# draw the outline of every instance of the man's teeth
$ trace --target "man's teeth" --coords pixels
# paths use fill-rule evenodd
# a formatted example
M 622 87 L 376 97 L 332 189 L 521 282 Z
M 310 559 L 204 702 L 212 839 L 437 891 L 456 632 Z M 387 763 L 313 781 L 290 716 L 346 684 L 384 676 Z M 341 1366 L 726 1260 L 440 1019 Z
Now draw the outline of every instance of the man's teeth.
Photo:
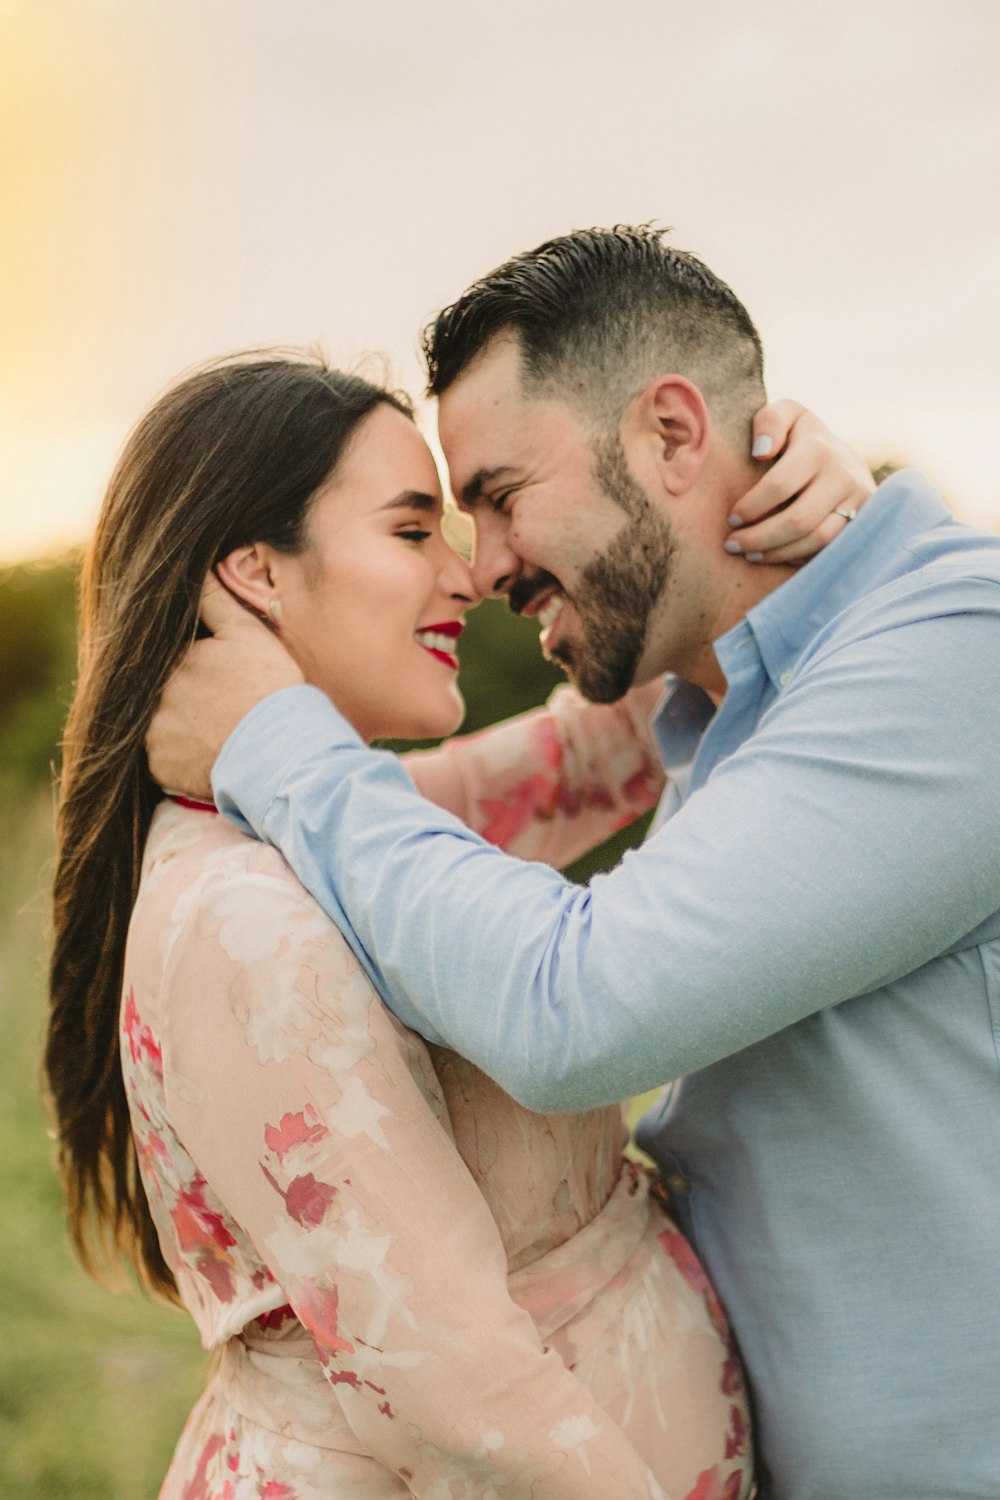
M 426 648 L 439 650 L 451 656 L 455 656 L 455 642 L 454 638 L 446 635 L 428 631 L 419 631 L 415 633 L 417 641 Z
M 557 592 L 539 612 L 537 617 L 543 630 L 550 628 L 560 613 L 566 601 L 565 596 Z

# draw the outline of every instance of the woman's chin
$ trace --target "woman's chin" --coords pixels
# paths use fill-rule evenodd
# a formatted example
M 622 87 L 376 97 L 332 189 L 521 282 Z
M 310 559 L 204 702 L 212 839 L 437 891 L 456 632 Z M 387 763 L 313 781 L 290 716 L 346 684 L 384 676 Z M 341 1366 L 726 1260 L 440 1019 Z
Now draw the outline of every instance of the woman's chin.
M 465 705 L 463 700 L 438 713 L 413 721 L 411 726 L 404 731 L 396 730 L 393 737 L 415 739 L 440 739 L 454 734 L 461 726 L 465 717 Z
M 423 740 L 440 739 L 453 734 L 461 727 L 465 717 L 465 704 L 456 687 L 451 700 L 433 708 L 429 706 L 423 711 L 401 712 L 397 715 L 388 715 L 374 733 L 362 732 L 369 742 L 376 739 L 409 740 Z

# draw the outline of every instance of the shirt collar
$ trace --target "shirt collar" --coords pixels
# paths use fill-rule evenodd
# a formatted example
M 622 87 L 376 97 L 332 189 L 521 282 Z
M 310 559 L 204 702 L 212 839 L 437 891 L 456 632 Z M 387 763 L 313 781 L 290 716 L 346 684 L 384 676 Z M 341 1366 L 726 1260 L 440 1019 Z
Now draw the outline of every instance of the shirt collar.
M 658 746 L 661 762 L 668 772 L 673 773 L 693 759 L 702 736 L 715 711 L 715 704 L 700 687 L 670 674 L 664 680 L 664 694 L 653 713 L 651 727 Z
M 928 529 L 953 518 L 934 488 L 914 470 L 900 470 L 883 483 L 836 540 L 754 607 L 742 621 L 714 643 L 717 657 L 729 681 L 738 655 L 750 636 L 756 643 L 765 671 L 777 689 L 808 643 L 822 627 L 857 599 L 912 569 L 914 561 L 907 544 Z

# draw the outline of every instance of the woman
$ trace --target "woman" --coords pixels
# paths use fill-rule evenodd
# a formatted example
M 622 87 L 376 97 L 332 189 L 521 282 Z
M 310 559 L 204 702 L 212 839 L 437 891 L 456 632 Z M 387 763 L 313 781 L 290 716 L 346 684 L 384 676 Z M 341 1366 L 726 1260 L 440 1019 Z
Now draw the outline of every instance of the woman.
M 274 851 L 245 838 L 207 806 L 162 797 L 145 769 L 142 740 L 164 680 L 197 629 L 199 585 L 209 568 L 276 628 L 312 683 L 333 696 L 364 736 L 444 736 L 461 722 L 454 647 L 475 594 L 468 568 L 443 542 L 437 472 L 403 398 L 310 360 L 272 358 L 217 364 L 179 384 L 140 421 L 113 476 L 84 574 L 80 681 L 67 730 L 60 816 L 47 1062 L 74 1241 L 89 1266 L 110 1249 L 132 1261 L 150 1286 L 185 1305 L 220 1362 L 183 1433 L 161 1495 L 167 1500 L 500 1496 L 552 1500 L 665 1495 L 734 1500 L 750 1487 L 747 1411 L 737 1362 L 705 1274 L 637 1171 L 621 1165 L 622 1125 L 617 1108 L 552 1119 L 527 1113 L 461 1059 L 429 1048 L 388 1014 L 339 935 Z M 512 849 L 563 861 L 654 802 L 661 778 L 644 730 L 649 701 L 592 709 L 566 690 L 549 711 L 416 763 L 418 780 Z

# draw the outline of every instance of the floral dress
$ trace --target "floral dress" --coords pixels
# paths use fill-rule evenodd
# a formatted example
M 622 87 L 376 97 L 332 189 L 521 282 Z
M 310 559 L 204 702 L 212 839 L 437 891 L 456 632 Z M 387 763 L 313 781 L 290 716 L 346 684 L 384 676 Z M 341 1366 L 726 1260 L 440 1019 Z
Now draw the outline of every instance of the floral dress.
M 388 1012 L 342 937 L 273 849 L 246 838 L 213 812 L 165 800 L 154 816 L 127 948 L 121 1022 L 122 1062 L 143 1181 L 165 1256 L 204 1344 L 219 1360 L 179 1442 L 160 1500 L 396 1500 L 481 1500 L 737 1500 L 750 1489 L 750 1461 L 745 1394 L 721 1311 L 701 1267 L 634 1165 L 622 1162 L 623 1126 L 617 1107 L 552 1118 L 524 1110 L 463 1058 L 427 1045 Z M 655 801 L 662 780 L 645 733 L 648 702 L 594 709 L 565 688 L 546 710 L 410 762 L 416 783 L 514 852 L 565 862 Z

